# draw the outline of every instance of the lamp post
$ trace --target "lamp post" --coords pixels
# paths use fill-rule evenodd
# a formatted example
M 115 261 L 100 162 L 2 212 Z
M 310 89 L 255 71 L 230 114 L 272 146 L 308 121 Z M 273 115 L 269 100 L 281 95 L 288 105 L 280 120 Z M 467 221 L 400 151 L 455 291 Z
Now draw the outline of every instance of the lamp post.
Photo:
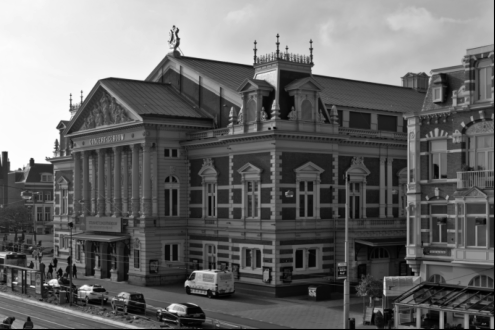
M 349 236 L 349 193 L 350 175 L 346 174 L 345 177 L 346 192 L 345 203 L 345 257 L 346 277 L 344 283 L 344 312 L 343 329 L 349 329 L 349 320 L 350 298 L 350 285 L 349 262 L 349 242 L 348 244 Z
M 69 268 L 70 285 L 69 292 L 69 305 L 72 306 L 73 302 L 73 294 L 72 290 L 73 280 L 73 274 L 72 257 L 73 253 L 72 248 L 72 237 L 73 223 L 69 221 L 68 226 L 70 230 L 70 253 L 68 262 Z
M 40 194 L 39 192 L 27 191 L 22 191 L 21 193 L 21 197 L 25 200 L 32 200 L 33 204 L 31 207 L 32 207 L 33 213 L 32 211 L 33 221 L 33 238 L 34 236 L 33 251 L 37 246 L 37 234 L 36 229 L 37 231 L 36 224 L 37 220 L 36 215 L 36 198 L 33 196 L 39 196 Z

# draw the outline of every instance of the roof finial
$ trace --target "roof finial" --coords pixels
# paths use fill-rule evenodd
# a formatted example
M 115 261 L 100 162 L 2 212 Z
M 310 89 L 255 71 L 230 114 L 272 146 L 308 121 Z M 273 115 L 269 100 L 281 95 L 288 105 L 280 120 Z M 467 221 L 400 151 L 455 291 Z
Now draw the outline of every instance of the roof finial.
M 314 64 L 313 61 L 313 42 L 311 38 L 310 43 L 310 64 Z
M 81 106 L 83 102 L 83 92 L 81 89 Z
M 257 42 L 255 39 L 254 44 L 254 64 L 258 63 L 257 62 Z
M 72 94 L 70 94 L 70 110 L 72 110 Z
M 277 45 L 276 57 L 278 60 L 279 56 L 279 52 L 280 54 L 279 47 L 280 46 L 279 37 L 280 37 L 278 33 L 277 35 L 277 41 L 276 45 Z

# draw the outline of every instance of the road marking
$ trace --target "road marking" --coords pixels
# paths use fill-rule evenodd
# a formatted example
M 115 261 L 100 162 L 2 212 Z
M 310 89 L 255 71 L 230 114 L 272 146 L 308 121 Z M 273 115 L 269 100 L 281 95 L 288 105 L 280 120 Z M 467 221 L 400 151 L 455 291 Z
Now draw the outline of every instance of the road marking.
M 74 329 L 76 328 L 72 328 L 65 325 L 63 325 L 50 321 L 36 317 L 31 316 L 31 319 L 37 319 L 46 322 L 54 324 L 58 326 L 60 326 L 64 328 L 70 329 Z M 3 310 L 10 311 L 8 312 L 21 313 L 18 311 L 16 311 L 5 308 L 6 307 L 1 307 L 0 309 Z

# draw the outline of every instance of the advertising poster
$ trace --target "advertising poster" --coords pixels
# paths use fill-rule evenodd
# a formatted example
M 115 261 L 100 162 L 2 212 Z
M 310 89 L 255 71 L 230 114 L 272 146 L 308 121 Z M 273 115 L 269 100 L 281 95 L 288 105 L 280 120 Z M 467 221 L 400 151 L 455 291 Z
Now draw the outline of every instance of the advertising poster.
M 157 260 L 150 260 L 149 265 L 149 270 L 151 274 L 158 274 L 159 270 L 159 261 Z
M 12 273 L 11 269 L 6 269 L 7 281 L 7 286 L 11 288 L 12 288 Z
M 271 283 L 272 278 L 271 273 L 272 270 L 271 267 L 264 267 L 263 270 L 263 282 L 266 283 Z
M 291 267 L 284 267 L 283 269 L 282 267 L 282 272 L 281 279 L 283 283 L 292 283 L 292 276 L 293 268 Z
M 338 263 L 337 278 L 338 279 L 347 279 L 347 263 L 343 262 L 345 263 Z
M 37 294 L 41 295 L 42 287 L 42 282 L 41 273 L 36 273 L 35 282 L 35 290 L 36 294 Z
M 234 276 L 235 281 L 240 279 L 240 273 L 239 268 L 240 270 L 240 265 L 238 264 L 232 264 L 232 272 Z

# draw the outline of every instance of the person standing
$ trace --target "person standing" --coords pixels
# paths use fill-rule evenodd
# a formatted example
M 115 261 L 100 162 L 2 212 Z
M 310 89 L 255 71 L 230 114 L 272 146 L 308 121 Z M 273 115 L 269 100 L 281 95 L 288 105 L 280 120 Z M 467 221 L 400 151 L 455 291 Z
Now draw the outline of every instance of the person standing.
M 52 263 L 50 263 L 48 267 L 47 278 L 49 277 L 49 279 L 53 279 L 53 272 L 54 268 Z
M 31 259 L 31 261 L 28 267 L 28 268 L 33 269 L 34 269 L 34 263 Z
M 32 258 L 33 257 L 35 261 L 35 266 L 37 270 L 38 268 L 37 266 L 38 262 L 38 250 L 36 249 L 34 249 L 32 254 Z
M 53 267 L 55 269 L 57 268 L 58 260 L 55 256 L 52 261 Z
M 40 249 L 38 256 L 39 261 L 41 264 L 42 261 L 43 253 Z
M 34 323 L 32 322 L 30 317 L 27 317 L 27 319 L 25 323 L 24 324 L 23 329 L 34 329 Z
M 62 268 L 59 268 L 57 272 L 57 279 L 58 279 L 62 278 L 63 274 L 63 272 Z
M 46 269 L 46 265 L 44 263 L 40 262 L 40 271 L 44 278 L 45 276 L 46 278 L 46 272 L 45 274 Z
M 67 265 L 66 270 L 65 268 L 65 273 L 68 274 L 70 274 L 70 268 L 71 270 L 70 265 Z
M 72 274 L 73 278 L 77 279 L 77 269 L 76 264 L 73 264 Z

